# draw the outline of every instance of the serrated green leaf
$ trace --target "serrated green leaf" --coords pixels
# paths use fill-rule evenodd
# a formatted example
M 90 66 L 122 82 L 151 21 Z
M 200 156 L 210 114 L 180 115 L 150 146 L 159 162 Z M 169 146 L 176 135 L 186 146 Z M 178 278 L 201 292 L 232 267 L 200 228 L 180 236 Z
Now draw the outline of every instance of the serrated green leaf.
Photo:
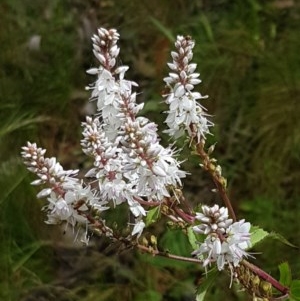
M 267 237 L 270 238 L 279 240 L 282 243 L 294 248 L 299 248 L 290 242 L 284 237 L 282 235 L 275 232 L 268 233 L 268 232 L 257 226 L 253 226 L 251 229 L 251 242 L 252 246 L 253 246 L 260 242 Z
M 203 301 L 208 289 L 209 289 L 214 282 L 217 276 L 218 272 L 219 271 L 215 268 L 206 273 L 205 277 L 201 283 L 197 288 L 196 295 L 196 301 Z
M 296 280 L 292 281 L 290 289 L 290 293 L 292 298 L 297 301 L 300 301 L 300 280 Z
M 294 248 L 299 248 L 290 242 L 284 237 L 282 235 L 275 232 L 271 232 L 269 235 L 271 238 L 279 240 L 281 243 L 282 241 L 282 243 Z
M 287 286 L 289 287 L 292 281 L 292 276 L 290 267 L 288 263 L 287 262 L 283 262 L 278 266 L 280 273 L 280 279 L 279 281 L 282 285 Z
M 258 227 L 258 226 L 255 226 L 251 227 L 251 242 L 252 246 L 254 246 L 258 243 L 260 242 L 269 235 L 269 233 L 261 228 Z
M 158 206 L 156 207 L 155 207 L 148 211 L 146 218 L 146 227 L 155 222 L 159 219 L 160 215 L 160 207 Z

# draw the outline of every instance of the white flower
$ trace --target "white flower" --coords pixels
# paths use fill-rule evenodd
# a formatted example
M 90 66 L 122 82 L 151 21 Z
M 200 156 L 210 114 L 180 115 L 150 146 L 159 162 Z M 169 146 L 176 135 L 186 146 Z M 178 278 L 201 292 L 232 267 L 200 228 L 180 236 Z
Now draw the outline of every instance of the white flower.
M 60 218 L 61 221 L 66 220 L 72 215 L 72 211 L 73 211 L 71 207 L 69 207 L 69 203 L 66 202 L 66 200 L 61 198 L 57 200 L 54 203 L 49 197 L 49 201 L 52 202 L 53 202 L 53 208 L 51 212 L 51 214 L 55 215 Z
M 142 233 L 145 226 L 145 222 L 144 224 L 143 220 L 139 219 L 137 219 L 131 234 L 132 236 L 137 235 L 137 237 L 141 237 L 140 236 Z
M 203 266 L 205 267 L 213 262 L 217 261 L 218 256 L 220 256 L 222 248 L 222 244 L 219 238 L 215 236 L 210 235 L 205 239 L 204 243 L 200 244 L 200 245 L 199 249 L 195 250 L 192 254 L 197 256 L 198 257 L 202 260 L 203 260 Z M 207 253 L 206 257 L 203 255 Z
M 52 191 L 54 191 L 60 195 L 64 194 L 65 190 L 73 189 L 78 183 L 78 179 L 76 177 L 78 173 L 78 170 L 64 170 L 62 166 L 57 161 L 55 157 L 47 158 L 44 157 L 46 150 L 36 147 L 38 146 L 34 143 L 27 142 L 27 146 L 21 148 L 23 150 L 21 154 L 27 167 L 30 171 L 35 173 L 40 179 L 35 181 L 31 185 L 46 184 L 50 187 L 42 189 L 37 195 L 38 198 L 49 196 Z
M 132 198 L 128 198 L 127 201 L 130 209 L 132 213 L 135 217 L 146 216 L 146 212 L 144 208 L 136 201 Z
M 202 207 L 202 213 L 196 212 L 196 217 L 194 218 L 202 223 L 198 225 L 193 227 L 193 230 L 197 233 L 204 234 L 215 233 L 213 232 L 225 233 L 228 228 L 232 223 L 232 219 L 228 219 L 228 208 L 224 207 L 219 208 L 219 205 L 215 205 L 211 207 L 205 205 L 203 206 Z

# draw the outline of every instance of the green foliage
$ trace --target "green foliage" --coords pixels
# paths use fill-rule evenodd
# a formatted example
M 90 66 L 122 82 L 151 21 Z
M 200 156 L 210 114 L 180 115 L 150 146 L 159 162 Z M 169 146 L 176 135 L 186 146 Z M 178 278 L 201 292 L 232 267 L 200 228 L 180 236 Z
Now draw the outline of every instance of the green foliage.
M 196 235 L 194 231 L 193 232 L 193 227 L 188 227 L 187 232 L 188 239 L 191 246 L 193 250 L 196 250 L 198 247 L 197 242 L 200 240 L 198 240 Z
M 297 248 L 300 248 L 296 246 L 287 240 L 284 236 L 280 234 L 275 232 L 271 232 L 269 235 L 270 238 L 276 239 L 280 241 L 281 243 L 285 244 L 290 247 L 295 248 L 299 249 Z
M 163 235 L 160 239 L 159 241 L 163 249 L 168 248 L 171 253 L 183 256 L 190 256 L 192 250 L 188 242 L 188 239 L 185 233 L 181 230 L 171 230 L 167 229 L 169 230 L 165 230 Z
M 280 283 L 287 287 L 289 287 L 291 285 L 292 279 L 292 275 L 290 267 L 288 263 L 286 262 L 284 262 L 280 264 L 278 268 L 279 268 L 280 274 L 280 280 L 279 278 Z
M 291 289 L 291 300 L 294 301 L 292 300 L 299 301 L 300 299 L 300 280 L 294 280 L 293 282 L 292 280 Z
M 176 39 L 169 29 L 167 28 L 158 20 L 152 17 L 150 17 L 150 19 L 152 22 L 159 30 L 161 32 L 172 42 L 175 42 Z
M 260 228 L 256 226 L 252 226 L 251 229 L 250 234 L 251 232 L 251 244 L 253 247 L 258 243 L 264 239 L 269 235 L 269 233 Z
M 289 242 L 285 237 L 278 233 L 274 232 L 269 233 L 262 229 L 256 226 L 253 226 L 251 229 L 251 243 L 253 247 L 258 243 L 265 239 L 266 238 L 276 239 L 280 241 L 280 242 L 289 246 L 289 247 L 298 248 L 298 247 Z
M 161 208 L 158 206 L 157 206 L 153 208 L 148 211 L 146 218 L 146 227 L 150 225 L 158 220 L 161 214 L 160 213 Z
M 198 287 L 197 289 L 196 296 L 196 301 L 201 301 L 205 300 L 205 297 L 209 288 L 210 288 L 215 281 L 219 273 L 220 272 L 216 269 L 213 269 L 206 273 L 206 275 L 204 279 Z

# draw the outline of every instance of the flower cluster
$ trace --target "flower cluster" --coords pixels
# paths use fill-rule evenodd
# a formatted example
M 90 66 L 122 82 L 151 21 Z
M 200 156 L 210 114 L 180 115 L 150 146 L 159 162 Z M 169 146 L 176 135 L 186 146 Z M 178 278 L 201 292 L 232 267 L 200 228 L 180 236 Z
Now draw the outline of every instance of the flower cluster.
M 99 212 L 107 209 L 105 201 L 100 200 L 96 192 L 92 190 L 89 185 L 85 185 L 77 179 L 78 170 L 64 170 L 60 163 L 56 161 L 55 157 L 48 158 L 43 156 L 47 150 L 37 147 L 36 143 L 27 142 L 27 146 L 22 147 L 22 155 L 25 164 L 29 170 L 37 175 L 39 179 L 35 180 L 30 184 L 35 185 L 47 185 L 47 188 L 42 189 L 37 196 L 38 198 L 47 197 L 48 203 L 44 208 L 47 213 L 48 220 L 45 222 L 51 224 L 57 224 L 64 221 L 73 226 L 74 227 L 80 224 L 87 224 L 90 207 Z
M 209 128 L 214 124 L 206 118 L 209 115 L 205 113 L 205 108 L 196 101 L 199 99 L 207 98 L 207 96 L 203 96 L 198 92 L 193 92 L 194 86 L 200 83 L 202 81 L 198 78 L 200 74 L 195 72 L 197 65 L 194 63 L 190 63 L 193 57 L 193 53 L 194 41 L 189 37 L 178 36 L 175 45 L 177 52 L 173 51 L 170 53 L 173 59 L 173 63 L 168 63 L 168 65 L 171 70 L 168 77 L 164 78 L 166 84 L 169 91 L 165 96 L 165 100 L 169 107 L 168 115 L 165 122 L 170 129 L 164 131 L 175 138 L 177 138 L 183 135 L 186 130 L 190 138 L 196 138 L 198 143 L 202 137 L 204 140 L 206 135 L 210 133 Z
M 203 260 L 203 266 L 205 267 L 215 261 L 219 270 L 223 269 L 225 265 L 234 266 L 234 267 L 238 266 L 243 257 L 247 257 L 248 254 L 245 250 L 251 246 L 250 239 L 250 223 L 241 220 L 233 223 L 233 220 L 228 218 L 228 210 L 224 207 L 219 208 L 218 204 L 213 206 L 214 207 L 202 206 L 202 213 L 196 213 L 196 219 L 202 223 L 192 228 L 197 233 L 207 235 L 203 243 L 199 243 L 200 245 L 199 249 L 198 249 L 192 253 Z
M 44 186 L 36 197 L 48 199 L 43 209 L 48 214 L 46 223 L 53 224 L 63 223 L 85 229 L 81 239 L 82 243 L 88 243 L 91 232 L 109 237 L 112 242 L 120 242 L 121 248 L 135 247 L 150 254 L 203 264 L 205 269 L 215 263 L 218 270 L 230 269 L 232 278 L 237 278 L 244 287 L 254 296 L 270 297 L 272 288 L 258 285 L 262 280 L 276 288 L 285 296 L 290 291 L 270 276 L 244 259 L 250 255 L 247 251 L 251 246 L 250 233 L 250 224 L 244 220 L 237 221 L 226 191 L 226 179 L 222 176 L 221 168 L 210 155 L 214 149 L 211 145 L 206 152 L 205 140 L 213 123 L 207 119 L 208 115 L 203 106 L 196 101 L 207 97 L 193 91 L 195 85 L 200 84 L 199 73 L 195 73 L 197 65 L 192 62 L 194 42 L 190 37 L 178 36 L 175 43 L 176 51 L 171 52 L 173 62 L 168 64 L 171 71 L 164 80 L 167 86 L 164 98 L 169 107 L 168 115 L 165 122 L 168 126 L 167 133 L 175 139 L 187 132 L 194 151 L 202 161 L 200 166 L 210 174 L 226 207 L 212 206 L 202 206 L 202 212 L 194 212 L 183 195 L 181 180 L 186 176 L 186 172 L 181 170 L 176 151 L 172 145 L 165 147 L 161 145 L 157 130 L 157 125 L 139 114 L 143 108 L 143 103 L 137 103 L 137 95 L 133 90 L 139 85 L 124 78 L 129 67 L 117 64 L 120 50 L 118 46 L 119 35 L 116 30 L 100 28 L 92 38 L 94 54 L 99 63 L 99 67 L 88 69 L 88 74 L 97 76 L 97 80 L 86 88 L 91 92 L 90 100 L 96 102 L 97 111 L 94 116 L 87 116 L 82 125 L 82 133 L 81 146 L 84 153 L 92 159 L 92 165 L 87 171 L 83 179 L 78 178 L 78 170 L 65 170 L 54 157 L 44 157 L 46 150 L 29 141 L 22 149 L 21 154 L 26 167 L 39 178 L 30 184 Z M 189 258 L 159 250 L 155 235 L 148 233 L 140 237 L 146 225 L 158 220 L 162 215 L 170 219 L 169 226 L 186 230 L 191 245 L 198 243 L 192 255 L 198 258 Z M 112 210 L 121 203 L 128 212 L 129 219 L 127 227 L 114 220 L 114 214 L 110 215 L 111 219 L 106 223 L 103 210 Z M 131 229 L 131 234 L 126 230 Z
M 79 208 L 77 204 L 80 199 L 84 205 L 103 210 L 102 204 L 107 204 L 113 207 L 122 203 L 127 203 L 131 212 L 135 218 L 135 224 L 131 233 L 140 236 L 145 225 L 143 218 L 148 213 L 143 206 L 149 202 L 159 203 L 170 196 L 169 190 L 182 185 L 181 179 L 186 176 L 186 172 L 179 170 L 180 164 L 175 157 L 175 152 L 171 146 L 164 147 L 160 144 L 157 132 L 157 125 L 151 122 L 147 118 L 137 115 L 144 106 L 136 102 L 136 94 L 131 90 L 138 84 L 125 79 L 125 74 L 129 67 L 116 65 L 118 55 L 120 50 L 117 44 L 119 35 L 115 29 L 107 30 L 101 27 L 92 38 L 94 55 L 101 65 L 97 68 L 88 69 L 87 73 L 98 76 L 96 82 L 87 88 L 91 93 L 91 100 L 97 103 L 97 115 L 86 119 L 82 124 L 83 128 L 83 137 L 81 144 L 84 153 L 93 158 L 93 167 L 86 174 L 87 182 L 98 181 L 97 196 L 91 192 L 90 185 L 84 185 L 75 178 L 77 171 L 64 171 L 55 158 L 43 159 L 44 150 L 38 149 L 34 143 L 23 148 L 23 156 L 31 171 L 37 174 L 41 179 L 35 184 L 42 184 L 47 183 L 49 187 L 43 190 L 39 195 L 48 196 L 48 222 L 54 223 L 60 220 L 66 220 L 73 225 L 85 215 L 81 213 L 77 215 Z M 33 151 L 42 153 L 29 157 Z M 54 181 L 49 171 L 54 172 Z M 36 165 L 41 166 L 37 169 L 32 167 Z M 83 211 L 83 204 L 79 210 Z
M 92 90 L 91 99 L 97 102 L 98 115 L 94 118 L 88 117 L 83 124 L 83 137 L 81 144 L 84 152 L 94 158 L 94 167 L 87 173 L 87 177 L 93 177 L 98 180 L 100 197 L 107 201 L 112 201 L 116 205 L 127 202 L 132 213 L 136 219 L 136 224 L 132 233 L 140 235 L 144 224 L 141 218 L 146 215 L 146 210 L 140 205 L 145 201 L 162 201 L 164 197 L 169 196 L 168 187 L 181 185 L 181 178 L 185 177 L 185 173 L 179 169 L 179 163 L 174 157 L 174 152 L 171 147 L 164 148 L 159 142 L 156 124 L 152 123 L 145 117 L 137 116 L 144 104 L 136 104 L 136 93 L 132 92 L 132 88 L 138 85 L 125 79 L 125 74 L 128 69 L 127 65 L 115 67 L 119 50 L 117 43 L 119 36 L 115 29 L 108 30 L 100 28 L 97 35 L 92 37 L 94 53 L 100 64 L 99 68 L 91 69 L 87 72 L 98 76 L 97 81 L 86 89 Z

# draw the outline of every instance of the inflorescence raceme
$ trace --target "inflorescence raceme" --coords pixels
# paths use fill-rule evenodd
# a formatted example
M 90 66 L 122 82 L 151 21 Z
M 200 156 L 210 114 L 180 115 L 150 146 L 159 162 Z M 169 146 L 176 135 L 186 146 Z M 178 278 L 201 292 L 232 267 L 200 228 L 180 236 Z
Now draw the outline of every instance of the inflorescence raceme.
M 39 178 L 31 184 L 45 186 L 36 197 L 47 198 L 47 205 L 43 208 L 48 218 L 46 222 L 50 224 L 64 223 L 74 228 L 81 227 L 86 230 L 80 240 L 87 244 L 91 232 L 107 236 L 113 240 L 121 240 L 119 230 L 117 235 L 111 225 L 117 221 L 105 222 L 105 211 L 112 210 L 121 204 L 125 204 L 134 219 L 134 223 L 127 221 L 132 233 L 121 239 L 134 246 L 144 247 L 139 242 L 147 223 L 147 213 L 156 208 L 173 222 L 184 228 L 191 227 L 197 240 L 197 246 L 191 256 L 191 261 L 196 259 L 206 268 L 216 264 L 218 270 L 229 269 L 234 277 L 233 271 L 248 255 L 247 251 L 250 247 L 250 223 L 243 220 L 237 221 L 229 215 L 227 207 L 211 206 L 202 206 L 202 212 L 193 212 L 182 195 L 182 180 L 188 174 L 181 169 L 177 151 L 172 145 L 165 147 L 161 144 L 157 131 L 157 125 L 139 114 L 143 108 L 143 103 L 136 103 L 137 94 L 133 91 L 138 85 L 134 82 L 126 79 L 127 66 L 117 65 L 117 60 L 120 50 L 118 46 L 119 35 L 116 30 L 100 28 L 92 38 L 94 54 L 99 63 L 99 67 L 88 69 L 88 73 L 97 77 L 96 81 L 86 88 L 91 92 L 90 100 L 96 102 L 97 112 L 94 116 L 87 116 L 82 125 L 82 136 L 81 144 L 83 152 L 93 160 L 93 165 L 82 180 L 78 178 L 78 170 L 64 170 L 55 158 L 44 157 L 46 151 L 30 141 L 22 149 L 22 157 L 27 168 Z M 205 153 L 204 148 L 207 136 L 213 124 L 208 118 L 205 107 L 197 101 L 208 98 L 194 91 L 194 87 L 200 83 L 199 74 L 195 72 L 197 65 L 192 63 L 194 42 L 190 37 L 178 36 L 175 45 L 176 50 L 171 52 L 172 62 L 167 64 L 171 71 L 165 79 L 167 93 L 162 96 L 169 107 L 165 122 L 168 128 L 166 132 L 174 139 L 186 134 L 195 150 L 202 154 L 199 158 L 209 158 L 210 152 Z M 212 177 L 216 174 L 213 162 L 206 159 L 206 170 L 212 170 Z

